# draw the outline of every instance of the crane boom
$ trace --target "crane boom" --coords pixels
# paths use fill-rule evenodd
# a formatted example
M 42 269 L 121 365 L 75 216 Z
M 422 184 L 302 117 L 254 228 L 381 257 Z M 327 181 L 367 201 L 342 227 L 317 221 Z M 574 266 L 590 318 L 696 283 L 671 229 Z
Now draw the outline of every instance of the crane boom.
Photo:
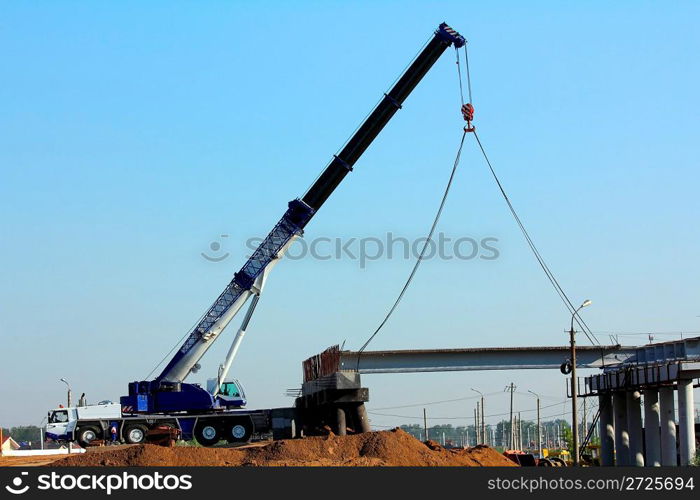
M 186 378 L 219 335 L 249 298 L 260 293 L 264 276 L 296 238 L 302 236 L 304 228 L 346 176 L 352 170 L 354 165 L 436 61 L 449 46 L 461 47 L 466 43 L 464 38 L 443 22 L 435 32 L 433 37 L 340 151 L 330 162 L 314 183 L 302 197 L 289 202 L 286 212 L 227 286 L 189 334 L 185 341 L 154 382 L 158 385 L 178 384 Z

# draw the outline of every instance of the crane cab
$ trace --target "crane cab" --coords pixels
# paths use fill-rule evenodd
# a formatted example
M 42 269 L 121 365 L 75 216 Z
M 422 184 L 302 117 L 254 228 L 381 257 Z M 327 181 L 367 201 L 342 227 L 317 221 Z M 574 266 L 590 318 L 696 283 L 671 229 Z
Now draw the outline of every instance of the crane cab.
M 247 403 L 245 396 L 245 392 L 242 385 L 238 379 L 229 379 L 221 383 L 220 390 L 216 397 L 220 405 L 229 408 L 243 408 Z M 210 394 L 214 394 L 216 388 L 217 378 L 207 379 L 207 390 Z

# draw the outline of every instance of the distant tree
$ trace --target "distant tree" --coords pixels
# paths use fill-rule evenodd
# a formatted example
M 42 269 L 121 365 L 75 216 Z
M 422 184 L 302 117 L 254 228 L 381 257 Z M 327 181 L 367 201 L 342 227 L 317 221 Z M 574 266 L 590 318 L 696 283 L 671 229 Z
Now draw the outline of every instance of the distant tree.
M 39 443 L 41 439 L 40 428 L 32 425 L 33 426 L 19 426 L 8 429 L 3 428 L 3 438 L 10 435 L 17 443 L 24 442 L 28 442 Z
M 463 427 L 465 426 L 454 427 L 450 424 L 445 425 L 436 425 L 428 428 L 428 439 L 442 443 L 444 435 L 445 442 L 450 442 L 456 446 L 464 444 L 474 444 L 474 426 Z M 417 439 L 425 441 L 426 439 L 424 426 L 418 424 L 411 424 L 407 425 L 401 425 L 400 428 Z
M 571 448 L 572 438 L 571 426 L 566 420 L 560 418 L 541 422 L 541 436 L 543 448 L 556 448 L 560 442 L 564 449 Z M 428 432 L 430 439 L 442 443 L 443 433 L 446 441 L 450 441 L 457 446 L 461 444 L 474 445 L 476 438 L 475 425 L 454 427 L 450 424 L 429 427 Z M 512 424 L 505 418 L 496 424 L 487 424 L 487 434 L 490 446 L 500 450 L 509 448 L 510 428 Z M 535 449 L 537 445 L 537 425 L 535 421 L 529 420 L 523 420 L 521 424 L 523 449 Z M 425 431 L 422 424 L 403 424 L 400 428 L 418 439 L 425 440 Z

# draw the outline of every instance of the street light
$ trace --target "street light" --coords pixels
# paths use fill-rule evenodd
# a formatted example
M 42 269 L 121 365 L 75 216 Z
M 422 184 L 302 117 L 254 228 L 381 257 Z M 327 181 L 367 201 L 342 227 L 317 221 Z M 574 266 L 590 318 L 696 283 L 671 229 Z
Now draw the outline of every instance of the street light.
M 71 387 L 67 380 L 64 378 L 62 378 L 59 380 L 66 384 L 67 388 L 67 407 L 69 408 L 71 405 Z
M 484 395 L 481 391 L 471 388 L 471 390 L 481 395 L 481 434 L 482 444 L 488 444 L 485 429 L 486 431 L 485 422 L 485 416 L 484 399 Z
M 589 306 L 592 302 L 588 298 L 572 313 L 569 335 L 570 333 L 571 381 L 572 403 L 572 429 L 573 451 L 573 465 L 577 466 L 579 463 L 578 422 L 577 413 L 577 391 L 576 368 L 576 359 L 575 338 L 574 321 L 575 317 L 582 308 Z
M 541 432 L 540 413 L 540 398 L 539 394 L 529 389 L 528 392 L 536 396 L 537 400 L 537 431 L 538 453 L 538 458 L 543 459 L 542 452 Z

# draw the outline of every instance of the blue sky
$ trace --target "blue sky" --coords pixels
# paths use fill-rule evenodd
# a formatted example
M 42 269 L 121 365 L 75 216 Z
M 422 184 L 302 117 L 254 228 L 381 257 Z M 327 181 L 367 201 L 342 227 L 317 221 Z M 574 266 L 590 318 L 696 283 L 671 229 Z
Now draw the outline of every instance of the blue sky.
M 700 332 L 697 139 L 698 135 L 698 4 L 693 2 L 432 2 L 270 2 L 263 4 L 213 2 L 63 2 L 3 3 L 0 135 L 0 330 L 2 349 L 0 399 L 1 424 L 38 423 L 45 411 L 62 400 L 64 376 L 91 400 L 119 398 L 131 380 L 142 379 L 201 315 L 244 261 L 246 238 L 265 235 L 291 199 L 300 195 L 443 19 L 468 37 L 477 130 L 522 218 L 572 300 L 593 299 L 584 319 L 598 332 Z M 399 310 L 372 345 L 372 349 L 564 344 L 568 315 L 531 256 L 471 139 L 438 230 L 451 236 L 497 237 L 498 260 L 430 260 L 422 267 Z M 383 317 L 411 268 L 412 261 L 379 259 L 361 269 L 355 260 L 303 260 L 281 263 L 272 276 L 235 365 L 235 374 L 245 383 L 252 408 L 287 405 L 284 390 L 300 384 L 302 360 L 336 342 L 357 349 Z M 419 237 L 427 231 L 450 169 L 462 127 L 454 56 L 450 51 L 439 61 L 307 229 L 306 238 Z M 523 392 L 537 388 L 555 402 L 563 398 L 564 379 L 557 371 L 366 376 L 374 408 L 466 397 L 471 386 L 494 394 L 488 407 L 495 413 L 507 407 L 503 387 L 513 379 Z M 232 327 L 204 359 L 201 379 L 214 375 L 234 331 Z M 472 416 L 473 400 L 438 406 L 435 415 Z M 215 240 L 231 256 L 216 264 L 201 257 Z M 374 425 L 394 425 L 407 419 L 374 415 Z M 521 409 L 535 407 L 530 397 L 519 395 Z M 645 342 L 645 336 L 629 336 L 625 343 Z

